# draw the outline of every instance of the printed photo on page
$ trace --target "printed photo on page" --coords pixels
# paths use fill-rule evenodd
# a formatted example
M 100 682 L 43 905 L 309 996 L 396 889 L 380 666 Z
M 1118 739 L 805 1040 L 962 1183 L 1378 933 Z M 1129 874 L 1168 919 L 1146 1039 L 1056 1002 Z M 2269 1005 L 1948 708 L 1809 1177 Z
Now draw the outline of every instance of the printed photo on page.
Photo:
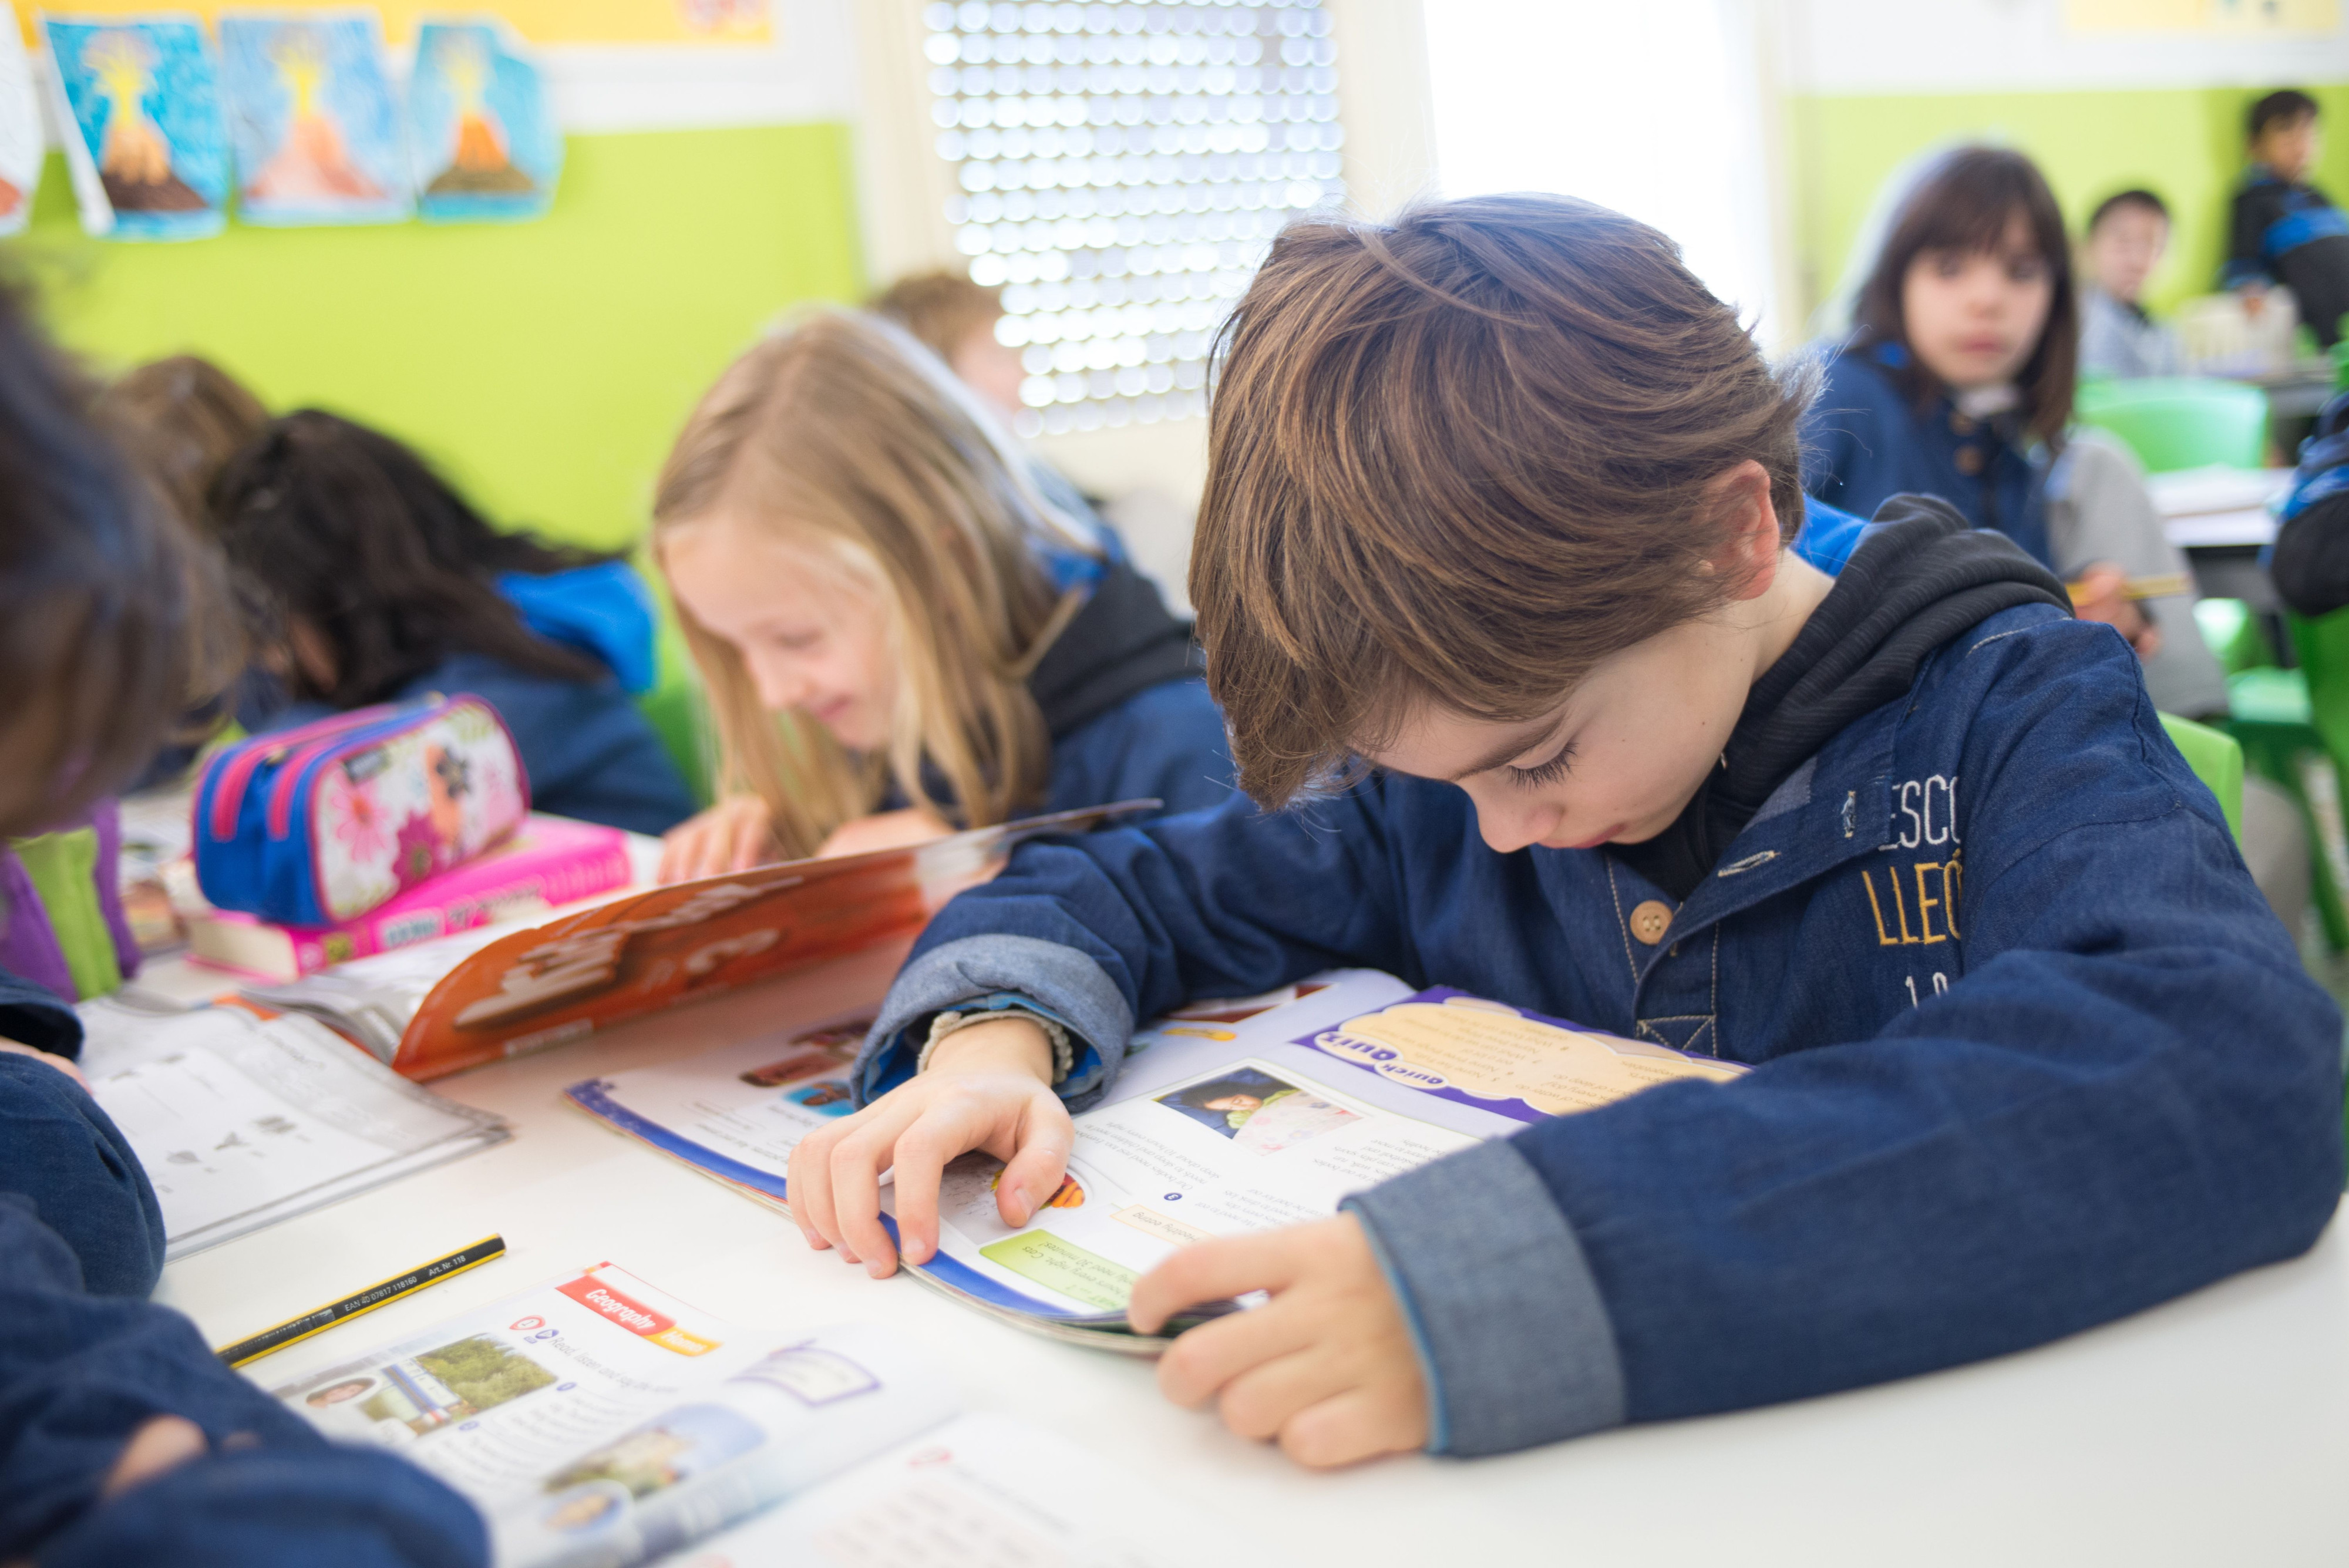
M 394 1448 L 470 1498 L 490 1521 L 498 1563 L 527 1568 L 622 1568 L 683 1547 L 950 1419 L 957 1405 L 943 1372 L 888 1330 L 855 1324 L 805 1335 L 743 1329 L 704 1314 L 620 1269 L 603 1265 L 277 1387 L 274 1395 L 334 1438 Z
M 968 1154 L 949 1164 L 941 1189 L 941 1251 L 926 1272 L 981 1302 L 1038 1315 L 1089 1319 L 1123 1313 L 1138 1277 L 1182 1246 L 1211 1238 L 1311 1220 L 1332 1213 L 1342 1197 L 1475 1142 L 1475 1138 L 1375 1107 L 1310 1076 L 1259 1058 L 1228 1063 L 1154 1094 L 1099 1107 L 1077 1118 L 1067 1177 L 1030 1225 L 1015 1231 L 1001 1221 L 995 1189 L 1002 1167 L 988 1156 Z

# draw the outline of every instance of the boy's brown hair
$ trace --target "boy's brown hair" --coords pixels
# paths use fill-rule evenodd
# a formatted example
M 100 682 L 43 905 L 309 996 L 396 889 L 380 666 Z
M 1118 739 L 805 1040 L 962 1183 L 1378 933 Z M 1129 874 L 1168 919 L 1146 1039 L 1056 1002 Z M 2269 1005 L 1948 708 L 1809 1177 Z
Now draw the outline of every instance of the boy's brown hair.
M 1671 239 L 1618 213 L 1572 198 L 1519 194 L 1429 205 L 1388 224 L 1330 220 L 1286 230 L 1223 331 L 1210 425 L 1210 463 L 1189 578 L 1214 695 L 1225 709 L 1244 788 L 1268 807 L 1335 781 L 1424 702 L 1486 721 L 1518 722 L 1548 711 L 1601 659 L 1723 604 L 1738 581 L 1699 569 L 1727 543 L 1713 485 L 1747 460 L 1765 470 L 1783 538 L 1792 539 L 1803 517 L 1797 424 L 1815 370 L 1775 376 L 1735 314 L 1687 270 Z
M 975 331 L 990 331 L 1003 313 L 1000 289 L 980 286 L 960 272 L 939 270 L 904 277 L 873 298 L 868 307 L 872 312 L 895 323 L 945 361 L 952 363 L 957 351 Z

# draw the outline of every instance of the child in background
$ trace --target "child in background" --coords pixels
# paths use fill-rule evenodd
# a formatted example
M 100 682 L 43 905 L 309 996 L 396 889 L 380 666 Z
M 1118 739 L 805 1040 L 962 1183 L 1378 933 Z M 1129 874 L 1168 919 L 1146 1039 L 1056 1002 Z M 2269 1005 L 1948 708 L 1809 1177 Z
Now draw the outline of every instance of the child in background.
M 2163 259 L 2171 226 L 2167 206 L 2150 191 L 2131 188 L 2110 196 L 2096 207 L 2088 223 L 2083 251 L 2085 275 L 2080 292 L 2081 333 L 2080 369 L 2082 375 L 2119 379 L 2175 376 L 2179 372 L 2179 348 L 2175 331 L 2153 320 L 2140 303 L 2145 285 Z
M 871 316 L 835 312 L 764 340 L 730 368 L 691 416 L 663 472 L 655 504 L 655 545 L 718 720 L 724 799 L 669 837 L 664 878 L 722 874 L 772 858 L 877 848 L 1024 815 L 1154 796 L 1173 812 L 1216 804 L 1229 794 L 1230 765 L 1220 717 L 1203 683 L 1191 633 L 1125 560 L 1112 533 L 1047 502 L 1008 437 L 935 358 L 898 329 Z
M 1494 1453 L 1613 1426 L 1800 1398 L 2036 1345 L 2307 1248 L 2332 1217 L 2343 1184 L 2341 1018 L 2245 874 L 2218 805 L 2164 736 L 2125 644 L 2069 615 L 2064 585 L 2021 550 L 1927 497 L 1888 504 L 1831 578 L 1806 559 L 1797 426 L 1808 388 L 1775 379 L 1748 334 L 1654 230 L 1577 200 L 1499 196 L 1427 208 L 1392 225 L 1303 222 L 1279 236 L 1226 330 L 1192 594 L 1247 791 L 1220 810 L 1019 846 L 1000 876 L 950 902 L 921 937 L 852 1074 L 864 1108 L 799 1144 L 788 1177 L 806 1237 L 885 1275 L 897 1254 L 877 1215 L 885 1169 L 907 1258 L 932 1254 L 942 1164 L 974 1147 L 1006 1160 L 997 1206 L 1017 1226 L 1059 1179 L 1079 1110 L 1113 1082 L 1133 1023 L 1191 997 L 1252 994 L 1331 965 L 1371 965 L 1755 1069 L 1727 1085 L 1673 1084 L 1463 1151 L 1354 1195 L 1334 1219 L 1185 1248 L 1136 1285 L 1130 1317 L 1149 1333 L 1181 1306 L 1267 1290 L 1270 1303 L 1185 1333 L 1159 1365 L 1162 1388 L 1317 1465 L 1404 1448 Z
M 2221 275 L 2221 286 L 2246 291 L 2255 301 L 2267 287 L 2280 286 L 2291 291 L 2302 319 L 2327 349 L 2341 338 L 2341 317 L 2349 311 L 2349 218 L 2308 179 L 2318 160 L 2321 142 L 2318 105 L 2307 93 L 2287 88 L 2266 95 L 2252 105 L 2247 119 L 2249 169 L 2234 198 L 2229 257 Z
M 1825 386 L 1804 421 L 1805 483 L 1808 493 L 1840 510 L 1868 516 L 1896 493 L 1929 494 L 1946 501 L 1974 526 L 2004 532 L 2041 562 L 2078 574 L 2080 615 L 2116 626 L 2144 658 L 2157 653 L 2163 633 L 2127 595 L 2124 574 L 2104 564 L 2059 560 L 2049 526 L 2047 477 L 2072 417 L 2079 331 L 2064 226 L 2051 190 L 2030 160 L 2011 151 L 1978 147 L 1955 150 L 1926 171 L 1902 203 L 1857 300 L 1853 336 L 1827 358 Z
M 643 583 L 622 559 L 493 529 L 414 452 L 386 435 L 325 412 L 305 410 L 276 421 L 222 472 L 212 497 L 216 526 L 230 560 L 271 621 L 261 636 L 263 657 L 296 701 L 274 726 L 301 723 L 330 711 L 467 691 L 487 699 L 504 719 L 523 756 L 535 809 L 648 834 L 662 833 L 692 813 L 693 801 L 674 763 L 629 695 L 653 683 L 653 610 Z
M 101 389 L 95 403 L 96 418 L 161 493 L 178 521 L 196 537 L 210 538 L 213 532 L 207 502 L 212 483 L 228 461 L 264 432 L 270 416 L 257 397 L 212 362 L 193 355 L 179 355 L 138 366 Z
M 1009 428 L 1024 409 L 1019 391 L 1026 376 L 1019 351 L 1001 343 L 995 329 L 1003 314 L 1001 289 L 979 286 L 959 272 L 942 270 L 904 277 L 869 302 L 870 311 L 898 325 L 934 354 Z
M 1004 315 L 1000 288 L 979 286 L 959 272 L 940 270 L 903 278 L 869 302 L 870 312 L 900 327 L 938 358 L 1006 429 L 1015 429 L 1026 410 L 1020 389 L 1027 375 L 1019 351 L 1000 342 L 996 327 Z M 1048 504 L 1088 524 L 1098 522 L 1099 500 L 1084 493 L 1056 468 L 1030 457 L 1028 471 Z
M 152 1189 L 120 1132 L 90 1097 L 78 1067 L 80 1023 L 57 997 L 10 974 L 0 974 L 0 1561 L 78 1568 L 167 1562 L 188 1568 L 294 1568 L 326 1562 L 357 1568 L 487 1563 L 486 1534 L 470 1507 L 437 1481 L 390 1456 L 338 1449 L 218 1361 L 186 1318 L 144 1302 L 160 1270 L 165 1238 Z M 218 576 L 98 431 L 78 415 L 85 395 L 35 339 L 15 298 L 0 295 L 0 836 L 26 835 L 82 812 L 144 760 L 187 699 L 185 677 L 220 627 Z
M 208 499 L 212 483 L 230 459 L 262 434 L 270 417 L 257 397 L 211 360 L 182 354 L 137 367 L 101 389 L 93 407 L 98 422 L 160 492 L 173 515 L 207 554 L 219 554 Z M 221 698 L 186 714 L 168 742 L 129 785 L 129 793 L 167 785 L 185 776 L 205 744 L 232 722 L 246 732 L 261 730 L 287 701 L 283 687 L 260 665 L 247 665 Z
M 2054 197 L 2035 166 L 2018 152 L 1965 147 L 1926 170 L 1901 205 L 1857 302 L 1853 335 L 1827 360 L 1826 384 L 1803 429 L 1806 489 L 1832 506 L 1867 517 L 1895 493 L 1931 494 L 1948 502 L 1974 526 L 2002 531 L 2044 564 L 2051 564 L 2044 493 L 2048 457 L 2071 419 L 2079 332 L 2065 230 Z

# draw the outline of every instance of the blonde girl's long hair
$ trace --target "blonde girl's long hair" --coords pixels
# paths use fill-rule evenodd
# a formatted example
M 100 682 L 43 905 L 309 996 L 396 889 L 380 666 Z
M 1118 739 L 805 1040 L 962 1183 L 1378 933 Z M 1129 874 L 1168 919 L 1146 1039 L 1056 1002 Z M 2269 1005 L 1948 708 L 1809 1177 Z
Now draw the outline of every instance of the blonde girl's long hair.
M 818 547 L 872 589 L 883 607 L 898 680 L 886 753 L 855 755 L 804 714 L 767 711 L 737 649 L 678 607 L 682 630 L 709 690 L 718 733 L 720 790 L 759 794 L 769 807 L 779 848 L 789 857 L 812 854 L 836 826 L 874 809 L 890 780 L 909 802 L 968 826 L 999 824 L 1043 797 L 1050 741 L 1026 680 L 1084 598 L 1081 588 L 1061 594 L 1036 556 L 1040 541 L 1097 556 L 1098 543 L 1041 497 L 1009 439 L 934 357 L 901 330 L 867 314 L 840 311 L 815 316 L 754 346 L 720 377 L 689 418 L 659 478 L 653 514 L 656 556 L 679 530 L 723 514 Z

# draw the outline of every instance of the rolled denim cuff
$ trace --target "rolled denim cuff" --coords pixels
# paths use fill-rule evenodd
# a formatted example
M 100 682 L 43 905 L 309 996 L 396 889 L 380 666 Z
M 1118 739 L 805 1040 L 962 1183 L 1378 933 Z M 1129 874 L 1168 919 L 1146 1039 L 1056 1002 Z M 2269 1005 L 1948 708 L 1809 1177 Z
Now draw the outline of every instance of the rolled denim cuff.
M 1093 960 L 1078 950 L 1033 938 L 995 935 L 957 939 L 922 954 L 899 973 L 849 1075 L 855 1102 L 860 1107 L 910 1077 L 930 1018 L 940 1012 L 982 1002 L 1029 1007 L 1060 1023 L 1085 1046 L 1058 1092 L 1072 1112 L 1099 1101 L 1114 1075 L 1133 1031 L 1133 1012 L 1118 988 Z
M 1459 1152 L 1346 1199 L 1343 1207 L 1359 1214 L 1410 1325 L 1428 1386 L 1431 1417 L 1430 1452 L 1465 1457 L 1516 1450 L 1619 1425 L 1625 1418 L 1625 1383 L 1611 1321 L 1575 1232 L 1534 1168 L 1506 1141 L 1493 1141 Z

